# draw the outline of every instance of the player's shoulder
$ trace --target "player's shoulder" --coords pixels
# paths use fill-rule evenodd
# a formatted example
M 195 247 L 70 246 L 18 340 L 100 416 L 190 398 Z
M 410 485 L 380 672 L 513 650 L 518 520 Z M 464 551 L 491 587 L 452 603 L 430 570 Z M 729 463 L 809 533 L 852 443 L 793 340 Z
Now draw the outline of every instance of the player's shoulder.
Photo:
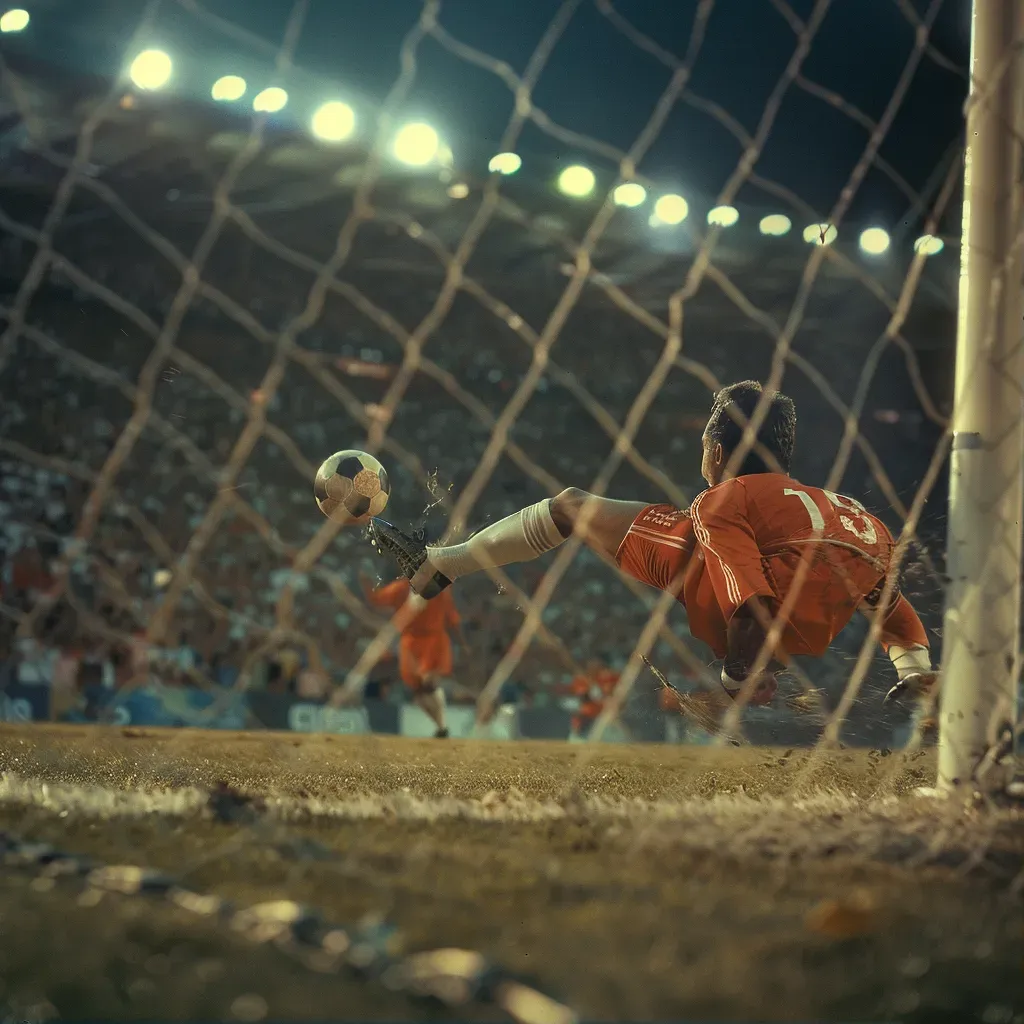
M 775 473 L 759 473 L 736 476 L 708 488 L 696 498 L 691 508 L 695 513 L 706 515 L 713 511 L 735 506 L 752 504 L 760 505 L 766 497 L 783 494 L 786 487 L 793 487 L 796 483 L 787 476 Z
M 755 500 L 785 495 L 787 489 L 799 488 L 806 489 L 804 485 L 790 476 L 780 473 L 752 473 L 735 478 L 742 486 L 745 497 Z
M 745 491 L 739 477 L 734 477 L 708 487 L 697 495 L 690 506 L 690 512 L 693 517 L 706 516 L 715 510 L 721 509 L 737 502 L 745 501 Z

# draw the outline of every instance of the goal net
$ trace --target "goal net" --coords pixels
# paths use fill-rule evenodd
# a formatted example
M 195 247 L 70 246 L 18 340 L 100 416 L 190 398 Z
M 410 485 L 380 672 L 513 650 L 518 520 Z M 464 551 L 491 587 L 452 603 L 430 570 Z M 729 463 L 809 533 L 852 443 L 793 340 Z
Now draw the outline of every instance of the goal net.
M 386 93 L 348 72 L 303 60 L 321 26 L 312 5 L 299 0 L 275 36 L 191 0 L 149 5 L 107 68 L 71 69 L 31 43 L 39 21 L 4 36 L 2 416 L 5 649 L 43 673 L 74 656 L 122 701 L 153 681 L 205 690 L 220 710 L 236 696 L 283 687 L 297 670 L 311 699 L 346 708 L 394 672 L 395 625 L 365 603 L 359 573 L 382 573 L 361 533 L 320 518 L 310 493 L 316 466 L 336 449 L 359 448 L 378 455 L 393 482 L 388 514 L 436 539 L 456 539 L 565 488 L 686 508 L 700 489 L 701 434 L 718 387 L 752 377 L 792 395 L 800 412 L 795 477 L 863 501 L 899 538 L 901 588 L 922 614 L 938 658 L 943 597 L 947 428 L 952 396 L 965 68 L 945 54 L 962 30 L 938 4 L 893 3 L 878 24 L 891 43 L 869 89 L 839 73 L 847 15 L 828 2 L 746 4 L 767 40 L 739 90 L 728 80 L 741 54 L 728 4 L 683 4 L 673 40 L 655 13 L 632 19 L 608 0 L 538 5 L 528 47 L 509 39 L 507 55 L 489 53 L 453 8 L 427 0 L 403 28 Z M 545 559 L 473 576 L 456 587 L 469 646 L 456 666 L 457 695 L 476 701 L 481 722 L 499 705 L 518 705 L 522 734 L 783 745 L 836 742 L 886 748 L 930 742 L 932 710 L 881 702 L 894 677 L 867 619 L 852 624 L 823 659 L 791 665 L 773 707 L 720 709 L 719 663 L 687 634 L 683 607 L 617 573 L 575 536 Z M 592 43 L 615 67 L 607 82 L 570 83 L 578 48 Z M 570 707 L 567 684 L 602 673 L 616 683 Z M 73 712 L 78 695 L 53 682 L 51 715 Z M 434 83 L 466 101 L 431 118 Z M 927 111 L 938 101 L 953 113 L 944 124 Z

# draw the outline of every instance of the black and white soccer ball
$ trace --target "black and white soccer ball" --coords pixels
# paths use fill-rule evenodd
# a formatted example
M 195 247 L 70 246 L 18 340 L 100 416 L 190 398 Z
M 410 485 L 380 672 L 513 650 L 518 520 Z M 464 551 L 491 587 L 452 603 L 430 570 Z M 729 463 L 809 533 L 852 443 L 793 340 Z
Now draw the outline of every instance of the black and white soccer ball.
M 374 456 L 358 450 L 344 450 L 331 455 L 319 468 L 314 483 L 314 495 L 320 510 L 331 519 L 348 524 L 357 524 L 382 513 L 388 501 L 390 486 L 386 471 Z

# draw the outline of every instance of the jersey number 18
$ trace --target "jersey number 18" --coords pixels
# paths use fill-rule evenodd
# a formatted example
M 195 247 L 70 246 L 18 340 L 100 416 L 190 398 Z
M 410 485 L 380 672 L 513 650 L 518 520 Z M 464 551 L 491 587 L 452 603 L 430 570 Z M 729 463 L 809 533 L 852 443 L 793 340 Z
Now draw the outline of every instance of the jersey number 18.
M 864 545 L 871 546 L 877 542 L 877 532 L 864 507 L 857 500 L 826 490 L 821 491 L 840 513 L 838 517 L 844 529 L 856 536 Z M 803 504 L 808 512 L 812 529 L 819 536 L 823 535 L 825 524 L 823 515 L 810 494 L 805 491 L 786 488 L 783 495 L 797 497 Z

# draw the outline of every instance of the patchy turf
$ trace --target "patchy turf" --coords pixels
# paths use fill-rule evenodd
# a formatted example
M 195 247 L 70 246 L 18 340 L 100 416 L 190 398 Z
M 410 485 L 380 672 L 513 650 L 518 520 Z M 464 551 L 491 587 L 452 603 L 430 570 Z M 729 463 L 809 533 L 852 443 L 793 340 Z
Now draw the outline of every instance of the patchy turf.
M 33 726 L 0 728 L 0 828 L 109 863 L 141 864 L 173 873 L 192 887 L 249 904 L 284 897 L 309 904 L 339 923 L 382 911 L 397 923 L 407 949 L 464 946 L 534 976 L 589 1019 L 664 1018 L 1007 1020 L 1024 1011 L 1024 918 L 1015 885 L 1024 861 L 1024 819 L 1011 812 L 955 809 L 906 795 L 932 777 L 933 755 L 692 748 L 469 742 Z M 0 877 L 0 1006 L 51 1006 L 64 1017 L 419 1018 L 431 1012 L 377 986 L 315 974 L 278 950 L 241 945 L 237 936 L 134 898 L 105 896 L 100 906 L 82 907 L 71 887 L 34 885 L 28 875 L 7 869 Z

